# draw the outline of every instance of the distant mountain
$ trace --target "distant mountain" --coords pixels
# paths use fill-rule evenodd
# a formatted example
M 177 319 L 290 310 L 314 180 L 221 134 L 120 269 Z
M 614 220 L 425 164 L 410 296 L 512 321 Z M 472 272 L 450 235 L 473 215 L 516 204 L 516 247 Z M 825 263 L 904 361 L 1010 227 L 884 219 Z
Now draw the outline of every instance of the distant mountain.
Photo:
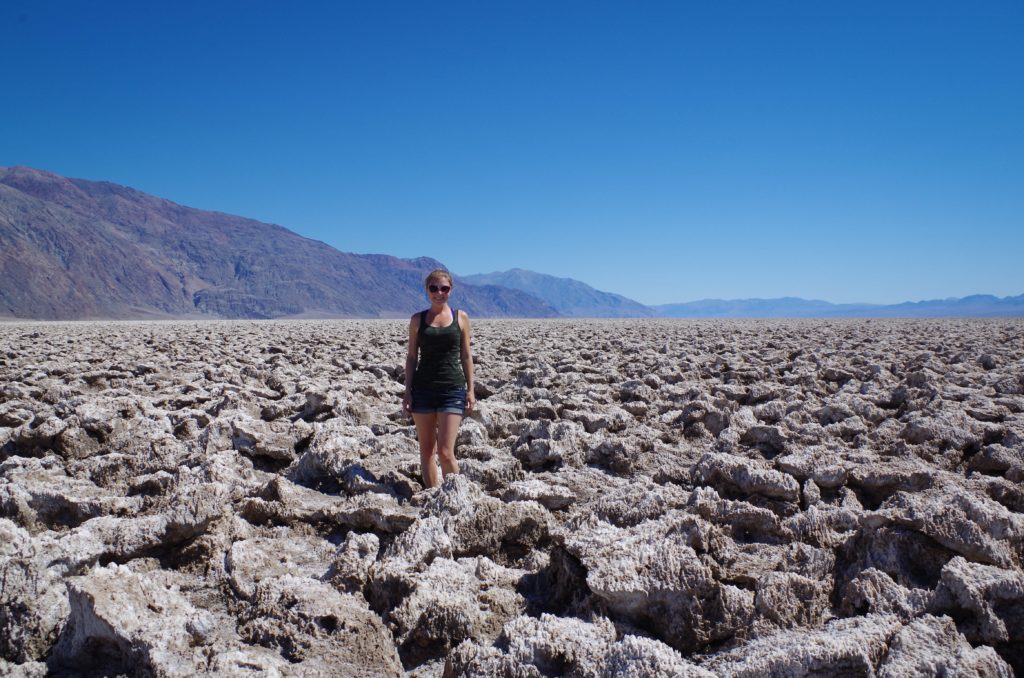
M 903 303 L 878 307 L 872 310 L 868 307 L 843 314 L 848 317 L 993 317 L 1024 316 L 1024 294 L 1016 296 L 1000 298 L 992 295 L 973 295 L 961 298 L 953 298 Z
M 1024 316 L 1024 295 L 1001 298 L 989 295 L 975 295 L 967 297 L 902 303 L 890 305 L 852 304 L 835 304 L 825 301 L 794 298 L 725 300 L 709 299 L 683 303 L 652 306 L 659 316 L 679 318 L 778 317 L 860 318 L 873 317 L 990 317 Z
M 289 317 L 393 317 L 407 315 L 427 305 L 422 286 L 423 275 L 441 263 L 427 258 L 407 260 L 389 256 L 346 253 L 278 226 L 217 212 L 189 208 L 117 184 L 66 178 L 29 167 L 0 168 L 0 316 L 41 319 L 184 317 L 262 318 Z M 551 317 L 558 311 L 536 297 L 510 287 L 459 285 L 453 304 L 477 316 Z
M 618 294 L 600 291 L 575 279 L 557 277 L 517 268 L 508 271 L 460 276 L 459 280 L 474 284 L 492 284 L 523 291 L 542 299 L 564 316 L 577 317 L 650 317 L 656 315 L 652 309 Z

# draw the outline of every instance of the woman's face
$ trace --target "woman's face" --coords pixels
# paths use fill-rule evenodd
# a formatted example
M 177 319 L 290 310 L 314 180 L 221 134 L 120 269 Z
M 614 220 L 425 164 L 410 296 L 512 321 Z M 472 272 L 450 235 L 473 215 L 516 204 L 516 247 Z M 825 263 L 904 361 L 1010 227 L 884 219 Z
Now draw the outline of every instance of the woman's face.
M 450 281 L 444 278 L 436 278 L 429 281 L 426 288 L 428 296 L 432 301 L 436 301 L 442 303 L 447 300 L 452 288 Z

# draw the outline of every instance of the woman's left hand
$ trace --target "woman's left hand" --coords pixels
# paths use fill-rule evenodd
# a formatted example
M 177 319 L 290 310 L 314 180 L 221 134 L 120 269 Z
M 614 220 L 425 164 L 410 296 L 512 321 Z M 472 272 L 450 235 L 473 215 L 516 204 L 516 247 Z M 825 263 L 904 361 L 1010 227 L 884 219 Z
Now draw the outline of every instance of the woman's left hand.
M 476 400 L 475 394 L 471 391 L 468 391 L 466 398 L 466 410 L 471 411 L 475 408 Z

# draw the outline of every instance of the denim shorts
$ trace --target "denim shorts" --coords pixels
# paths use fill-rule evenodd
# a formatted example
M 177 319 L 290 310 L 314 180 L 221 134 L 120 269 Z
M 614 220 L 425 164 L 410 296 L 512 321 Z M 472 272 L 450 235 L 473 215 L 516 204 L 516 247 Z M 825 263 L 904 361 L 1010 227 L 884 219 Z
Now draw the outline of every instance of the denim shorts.
M 463 414 L 466 406 L 466 388 L 455 388 L 447 390 L 432 390 L 413 387 L 412 392 L 412 412 L 424 414 L 433 413 L 444 413 Z

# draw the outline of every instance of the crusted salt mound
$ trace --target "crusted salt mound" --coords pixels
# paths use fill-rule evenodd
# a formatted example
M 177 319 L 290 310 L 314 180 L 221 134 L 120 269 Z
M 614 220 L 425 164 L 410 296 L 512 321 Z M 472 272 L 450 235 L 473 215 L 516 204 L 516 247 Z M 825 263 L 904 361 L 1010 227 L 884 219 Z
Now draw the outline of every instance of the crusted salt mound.
M 461 676 L 958 675 L 1009 676 L 1024 670 L 1024 321 L 480 321 L 474 324 L 478 406 L 457 434 L 462 473 L 427 491 L 421 484 L 415 428 L 402 411 L 405 326 L 396 321 L 0 324 L 0 673 L 29 676 L 63 672 L 244 675 Z

